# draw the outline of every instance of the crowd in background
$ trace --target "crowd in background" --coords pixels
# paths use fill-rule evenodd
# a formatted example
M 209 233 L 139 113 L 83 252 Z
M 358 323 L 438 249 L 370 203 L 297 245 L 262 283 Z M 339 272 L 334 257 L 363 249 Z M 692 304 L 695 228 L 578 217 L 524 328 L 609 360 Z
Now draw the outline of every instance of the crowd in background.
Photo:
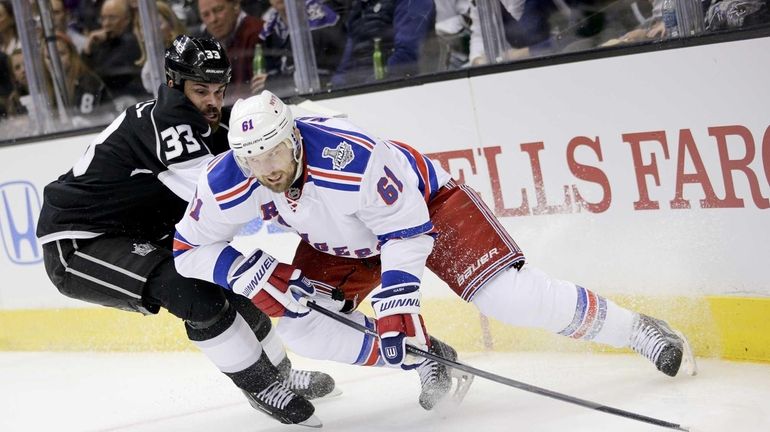
M 341 88 L 386 79 L 396 79 L 492 63 L 485 54 L 476 0 L 304 0 L 321 90 Z M 52 107 L 62 103 L 72 118 L 83 120 L 96 113 L 115 114 L 131 104 L 152 97 L 153 83 L 138 8 L 138 0 L 48 0 L 55 32 L 54 37 L 66 84 L 57 98 L 54 90 L 51 58 L 40 35 L 47 84 L 47 101 Z M 160 0 L 156 2 L 163 44 L 168 45 L 177 34 L 208 35 L 223 43 L 233 67 L 233 78 L 228 90 L 228 103 L 266 88 L 283 97 L 296 94 L 294 63 L 285 0 Z M 502 52 L 495 62 L 599 48 L 612 45 L 660 40 L 674 35 L 665 11 L 674 0 L 500 0 L 499 6 L 503 32 Z M 11 0 L 0 0 L 0 122 L 26 115 L 31 108 L 23 56 Z M 710 32 L 767 25 L 770 21 L 769 0 L 681 0 L 696 4 L 704 31 Z M 37 1 L 29 0 L 33 11 L 37 11 Z

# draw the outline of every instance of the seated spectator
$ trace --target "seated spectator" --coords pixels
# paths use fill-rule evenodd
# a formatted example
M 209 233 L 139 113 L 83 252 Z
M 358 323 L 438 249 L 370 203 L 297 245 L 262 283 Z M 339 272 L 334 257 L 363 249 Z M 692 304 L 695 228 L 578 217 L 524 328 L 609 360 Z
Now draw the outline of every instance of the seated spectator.
M 250 82 L 252 78 L 252 63 L 255 46 L 259 41 L 259 35 L 263 27 L 263 23 L 261 19 L 248 15 L 241 10 L 239 0 L 198 0 L 198 9 L 203 26 L 201 36 L 213 37 L 224 46 L 232 67 L 232 77 L 228 89 L 225 104 L 230 105 L 240 97 L 246 97 L 250 95 Z
M 76 47 L 79 53 L 82 53 L 86 42 L 86 36 L 73 25 L 69 10 L 65 6 L 63 0 L 50 0 L 51 13 L 55 31 L 66 34 Z
M 4 52 L 5 54 L 10 55 L 17 49 L 22 49 L 18 37 L 13 8 L 12 4 L 10 0 L 0 0 L 0 51 Z
M 573 10 L 577 17 L 577 27 L 575 33 L 568 42 L 564 44 L 563 52 L 570 52 L 586 50 L 601 46 L 607 46 L 622 42 L 632 42 L 647 39 L 663 37 L 665 31 L 661 18 L 659 0 L 617 0 L 595 4 L 588 0 L 576 1 L 576 6 Z M 656 6 L 652 3 L 657 3 L 657 12 Z
M 436 16 L 435 31 L 441 47 L 440 57 L 441 70 L 452 70 L 467 66 L 469 62 L 472 24 L 472 13 L 478 16 L 474 2 L 467 0 L 434 0 L 436 8 Z M 483 51 L 482 45 L 477 56 L 481 56 Z M 481 44 L 480 36 L 475 40 Z
M 131 104 L 147 96 L 141 83 L 140 72 L 141 68 L 135 64 L 141 55 L 139 44 L 131 28 L 132 18 L 127 0 L 105 0 L 102 6 L 100 18 L 102 27 L 89 33 L 84 50 L 83 58 L 88 66 L 101 78 L 114 98 L 120 98 L 119 104 L 123 106 Z
M 13 117 L 22 118 L 26 121 L 27 114 L 33 111 L 35 107 L 30 92 L 24 62 L 24 57 L 21 49 L 15 49 L 10 57 L 10 63 L 12 75 L 13 89 L 7 98 L 6 103 L 6 112 L 9 117 Z M 54 101 L 53 85 L 49 74 L 44 74 L 45 84 L 46 102 L 49 107 L 55 106 Z
M 111 96 L 104 82 L 93 72 L 83 62 L 73 42 L 64 34 L 56 32 L 56 47 L 61 63 L 65 78 L 65 87 L 67 108 L 71 116 L 86 116 L 97 112 L 114 111 L 111 101 Z M 46 65 L 50 68 L 50 60 L 46 54 Z
M 31 103 L 23 59 L 23 55 L 21 49 L 15 49 L 10 57 L 10 61 L 13 83 L 13 89 L 10 95 L 8 96 L 7 111 L 9 115 L 20 115 L 27 114 L 28 110 L 27 106 Z
M 99 21 L 99 17 L 102 6 L 105 0 L 75 0 L 76 2 L 74 8 L 68 0 L 64 7 L 68 7 L 72 8 L 72 13 L 74 20 L 74 27 L 86 35 L 92 31 L 97 30 L 101 27 Z
M 378 1 L 353 0 L 349 11 L 346 25 L 347 31 L 347 41 L 341 62 L 332 79 L 332 85 L 336 87 L 372 81 L 376 78 L 372 57 L 375 51 L 375 39 L 379 39 L 386 79 L 416 75 L 419 71 L 419 55 L 429 30 L 434 26 L 435 16 L 435 7 L 432 0 L 400 0 Z
M 264 49 L 265 73 L 253 76 L 251 83 L 251 91 L 255 94 L 265 88 L 281 97 L 289 96 L 295 92 L 294 73 L 295 69 L 289 36 L 288 22 L 284 0 L 270 0 L 271 7 L 264 16 L 264 26 L 260 36 Z M 325 88 L 340 60 L 345 44 L 345 36 L 339 16 L 328 6 L 316 0 L 305 0 L 309 28 L 311 32 L 318 73 L 321 86 Z
M 187 33 L 187 29 L 177 17 L 170 6 L 161 0 L 156 2 L 159 17 L 158 18 L 161 37 L 163 38 L 163 48 L 169 47 L 177 36 Z M 134 23 L 134 33 L 138 40 L 141 52 L 141 57 L 137 60 L 136 64 L 142 67 L 141 72 L 142 85 L 147 93 L 151 93 L 155 90 L 152 86 L 150 71 L 150 64 L 147 60 L 147 54 L 143 36 L 144 34 L 141 28 L 141 20 L 135 18 Z M 159 60 L 163 65 L 163 60 L 160 56 Z M 161 84 L 163 84 L 163 77 L 161 77 Z
M 530 55 L 549 50 L 551 42 L 551 29 L 549 21 L 551 16 L 557 9 L 553 1 L 531 0 L 504 0 L 501 10 L 504 30 L 506 40 L 512 48 L 527 48 Z

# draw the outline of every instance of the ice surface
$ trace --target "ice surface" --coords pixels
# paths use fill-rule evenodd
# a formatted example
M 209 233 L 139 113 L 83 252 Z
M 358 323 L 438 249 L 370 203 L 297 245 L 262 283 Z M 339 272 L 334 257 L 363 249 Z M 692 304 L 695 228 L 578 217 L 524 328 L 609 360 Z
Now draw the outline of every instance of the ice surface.
M 41 431 L 219 432 L 311 431 L 304 427 L 282 425 L 252 409 L 227 378 L 198 353 L 14 353 L 0 353 L 0 432 Z M 630 354 L 544 353 L 472 353 L 461 357 L 467 364 L 531 384 L 614 407 L 690 427 L 693 432 L 741 432 L 770 430 L 770 365 L 699 359 L 699 376 L 670 378 L 656 371 L 646 359 Z M 419 381 L 417 373 L 378 368 L 367 368 L 314 361 L 292 356 L 295 367 L 321 370 L 332 374 L 344 393 L 340 397 L 316 402 L 316 414 L 324 423 L 324 430 L 338 432 L 356 431 L 381 432 L 441 431 L 448 432 L 542 431 L 565 432 L 590 431 L 665 431 L 663 428 L 569 404 L 477 378 L 462 405 L 446 412 L 425 412 L 418 406 Z

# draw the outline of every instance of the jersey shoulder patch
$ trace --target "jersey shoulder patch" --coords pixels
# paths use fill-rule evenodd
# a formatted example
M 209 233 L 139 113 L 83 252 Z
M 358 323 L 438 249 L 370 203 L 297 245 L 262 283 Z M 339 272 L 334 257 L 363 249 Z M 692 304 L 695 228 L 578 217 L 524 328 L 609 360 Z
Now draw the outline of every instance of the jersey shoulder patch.
M 343 119 L 315 117 L 298 119 L 296 123 L 302 135 L 308 173 L 312 180 L 317 186 L 339 190 L 352 191 L 359 190 L 363 174 L 369 162 L 373 150 L 377 144 L 377 140 Z

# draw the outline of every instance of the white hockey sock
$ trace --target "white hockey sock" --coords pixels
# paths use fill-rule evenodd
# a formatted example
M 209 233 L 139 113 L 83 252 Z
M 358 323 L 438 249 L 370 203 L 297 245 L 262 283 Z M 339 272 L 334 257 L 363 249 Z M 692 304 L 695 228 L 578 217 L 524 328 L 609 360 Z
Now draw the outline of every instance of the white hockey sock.
M 376 364 L 379 360 L 379 349 L 374 337 L 362 333 L 315 311 L 311 311 L 308 315 L 301 318 L 280 319 L 277 326 L 277 332 L 281 339 L 288 349 L 304 357 L 323 360 L 330 360 L 348 364 L 367 365 Z M 340 314 L 344 319 L 348 319 L 363 325 L 368 325 L 365 316 L 361 312 L 355 311 L 348 314 Z
M 240 314 L 236 313 L 233 323 L 222 333 L 210 339 L 192 342 L 223 372 L 230 373 L 242 371 L 257 362 L 263 351 L 262 346 L 248 324 Z
M 286 352 L 282 342 L 279 338 L 274 327 L 271 328 L 266 337 L 260 341 L 262 348 L 272 364 L 278 366 L 286 357 Z
M 519 271 L 513 268 L 502 273 L 477 292 L 472 301 L 482 313 L 511 325 L 540 328 L 569 337 L 590 340 L 618 347 L 626 347 L 630 338 L 635 313 L 620 307 L 613 302 L 570 282 L 551 278 L 539 269 L 526 265 Z

